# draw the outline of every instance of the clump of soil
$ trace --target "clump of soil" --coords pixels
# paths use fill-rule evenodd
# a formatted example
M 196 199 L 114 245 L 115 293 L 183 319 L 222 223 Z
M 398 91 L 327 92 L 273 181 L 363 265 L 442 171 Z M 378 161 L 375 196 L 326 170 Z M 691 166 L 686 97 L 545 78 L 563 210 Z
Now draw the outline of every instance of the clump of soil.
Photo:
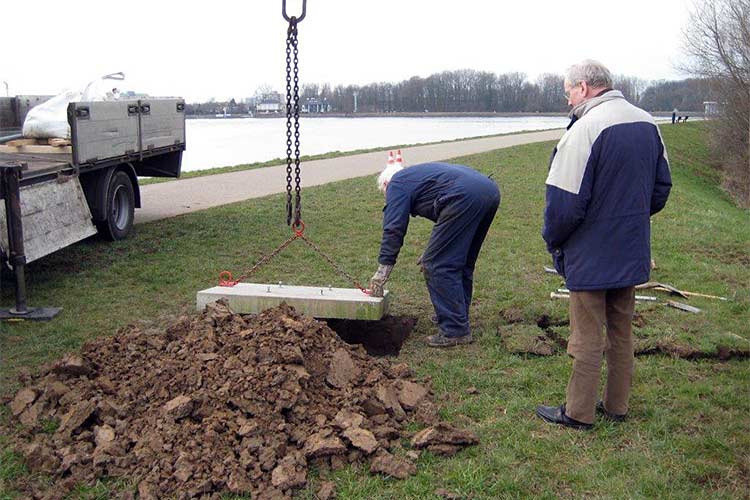
M 569 325 L 569 320 L 565 319 L 552 319 L 548 314 L 543 314 L 537 318 L 536 323 L 539 328 L 543 329 L 547 329 L 551 327 L 556 327 L 565 326 Z
M 525 319 L 524 314 L 522 308 L 515 306 L 508 306 L 510 307 L 501 310 L 499 314 L 500 316 L 506 323 L 511 324 L 523 322 Z
M 679 358 L 691 360 L 704 359 L 718 359 L 722 361 L 737 358 L 741 359 L 750 357 L 750 349 L 736 348 L 731 348 L 726 346 L 718 345 L 715 351 L 703 351 L 684 342 L 670 338 L 650 339 L 636 338 L 634 344 L 635 355 L 664 354 L 675 358 Z
M 124 329 L 113 337 L 98 339 L 84 346 L 80 355 L 68 356 L 39 374 L 11 400 L 10 412 L 22 430 L 12 434 L 13 446 L 22 454 L 32 471 L 53 475 L 57 496 L 78 483 L 91 483 L 104 476 L 137 479 L 139 498 L 187 498 L 227 492 L 262 498 L 289 496 L 307 483 L 308 467 L 336 468 L 352 462 L 370 461 L 372 471 L 402 478 L 416 471 L 412 460 L 396 452 L 406 434 L 407 421 L 436 424 L 436 410 L 428 385 L 414 380 L 407 365 L 370 357 L 362 347 L 344 343 L 326 324 L 301 315 L 285 305 L 249 317 L 235 314 L 220 302 L 199 315 L 182 318 L 163 331 L 143 331 L 134 326 Z M 413 438 L 412 446 L 448 455 L 477 441 L 476 435 L 441 424 L 426 428 Z M 46 493 L 40 484 L 22 486 L 34 495 Z
M 498 334 L 501 339 L 506 350 L 511 353 L 520 354 L 531 354 L 541 356 L 550 356 L 559 353 L 559 346 L 545 331 L 534 325 L 522 323 L 516 323 L 506 326 L 498 327 Z

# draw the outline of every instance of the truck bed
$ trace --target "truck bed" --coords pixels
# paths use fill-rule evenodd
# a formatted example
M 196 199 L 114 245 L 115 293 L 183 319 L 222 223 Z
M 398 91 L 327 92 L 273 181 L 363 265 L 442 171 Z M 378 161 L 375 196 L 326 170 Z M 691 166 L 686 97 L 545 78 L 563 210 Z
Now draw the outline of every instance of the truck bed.
M 84 173 L 131 161 L 139 176 L 155 176 L 178 177 L 180 172 L 180 161 L 170 170 L 150 166 L 149 159 L 159 160 L 162 156 L 170 153 L 180 155 L 185 148 L 184 143 L 152 149 L 139 153 L 131 153 L 114 157 L 94 160 L 81 165 L 75 165 L 73 161 L 73 153 L 14 153 L 0 152 L 0 165 L 20 163 L 26 163 L 27 167 L 22 173 L 21 186 L 52 180 L 60 175 L 69 175 L 77 172 Z
M 49 176 L 55 176 L 67 169 L 73 169 L 72 164 L 72 153 L 52 153 L 48 154 L 12 153 L 8 153 L 0 152 L 0 165 L 16 163 L 26 163 L 29 167 L 22 172 L 22 185 L 34 179 L 45 178 Z
M 66 174 L 83 173 L 124 163 L 132 164 L 138 176 L 178 177 L 180 173 L 181 155 L 185 148 L 184 104 L 183 99 L 149 99 L 133 101 L 111 101 L 71 103 L 68 109 L 68 118 L 72 128 L 72 147 L 30 146 L 26 149 L 34 148 L 35 152 L 23 152 L 24 146 L 14 147 L 0 146 L 0 165 L 12 163 L 26 163 L 28 168 L 22 172 L 21 186 L 47 181 Z M 49 152 L 37 152 L 49 147 Z

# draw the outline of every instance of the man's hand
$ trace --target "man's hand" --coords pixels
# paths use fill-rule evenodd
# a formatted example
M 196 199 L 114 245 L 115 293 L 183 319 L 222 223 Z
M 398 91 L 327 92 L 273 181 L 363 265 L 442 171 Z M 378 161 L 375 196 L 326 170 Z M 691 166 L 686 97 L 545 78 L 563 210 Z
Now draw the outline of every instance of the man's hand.
M 384 286 L 393 268 L 393 265 L 386 265 L 380 264 L 377 270 L 370 280 L 369 287 L 372 297 L 383 297 L 384 293 Z

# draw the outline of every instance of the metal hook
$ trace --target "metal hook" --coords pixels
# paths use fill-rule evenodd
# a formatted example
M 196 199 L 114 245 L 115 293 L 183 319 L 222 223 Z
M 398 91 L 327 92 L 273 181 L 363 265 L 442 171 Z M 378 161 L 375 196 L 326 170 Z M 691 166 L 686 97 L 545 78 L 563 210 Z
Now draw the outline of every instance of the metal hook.
M 282 0 L 282 14 L 284 18 L 287 22 L 292 22 L 292 19 L 295 19 L 293 15 L 291 18 L 287 15 L 286 8 L 286 0 Z M 296 23 L 301 22 L 304 18 L 306 14 L 306 0 L 302 0 L 302 12 L 300 16 L 296 18 Z

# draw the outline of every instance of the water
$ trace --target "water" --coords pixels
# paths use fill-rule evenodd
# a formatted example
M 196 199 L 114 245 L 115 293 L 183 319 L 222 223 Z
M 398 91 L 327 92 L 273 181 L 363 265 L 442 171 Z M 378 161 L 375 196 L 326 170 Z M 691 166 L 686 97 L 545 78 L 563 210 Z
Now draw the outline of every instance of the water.
M 310 118 L 302 116 L 300 120 L 301 140 L 301 154 L 306 155 L 322 154 L 334 151 L 349 151 L 391 146 L 401 144 L 415 144 L 516 132 L 559 128 L 567 126 L 568 120 L 565 116 L 464 117 L 418 117 L 412 118 L 390 117 L 355 118 Z M 183 157 L 182 171 L 191 171 L 265 161 L 286 157 L 286 119 L 281 117 L 260 119 L 255 118 L 233 119 L 190 119 L 186 121 L 187 149 Z

